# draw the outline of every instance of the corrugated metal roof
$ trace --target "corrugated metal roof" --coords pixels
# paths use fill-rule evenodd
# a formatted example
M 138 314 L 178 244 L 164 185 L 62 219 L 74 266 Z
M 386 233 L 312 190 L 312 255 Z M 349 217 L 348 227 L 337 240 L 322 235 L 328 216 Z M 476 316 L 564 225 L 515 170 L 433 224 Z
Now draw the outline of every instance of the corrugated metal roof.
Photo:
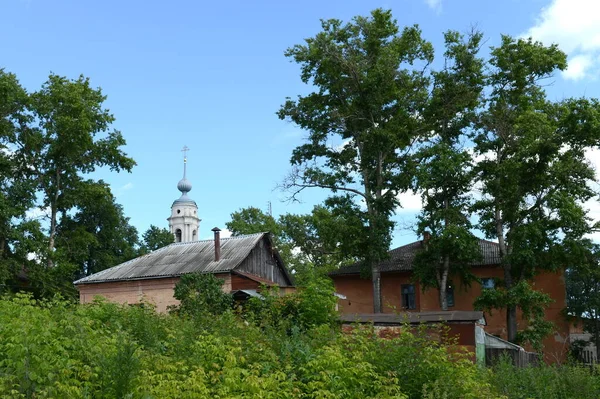
M 78 280 L 74 284 L 96 283 L 105 282 L 179 276 L 185 274 L 196 272 L 207 273 L 229 272 L 239 265 L 250 253 L 257 244 L 267 233 L 259 233 L 250 235 L 239 236 L 221 239 L 221 256 L 219 261 L 214 260 L 214 239 L 184 243 L 175 243 L 145 255 Z
M 423 241 L 417 241 L 412 243 L 390 250 L 388 259 L 380 263 L 380 272 L 412 271 L 414 259 L 417 252 L 423 249 Z M 497 265 L 501 262 L 498 243 L 485 240 L 479 240 L 479 245 L 481 253 L 481 259 L 473 263 L 473 266 L 482 266 Z M 341 268 L 330 273 L 331 275 L 348 274 L 357 274 L 361 272 L 361 263 L 355 263 Z

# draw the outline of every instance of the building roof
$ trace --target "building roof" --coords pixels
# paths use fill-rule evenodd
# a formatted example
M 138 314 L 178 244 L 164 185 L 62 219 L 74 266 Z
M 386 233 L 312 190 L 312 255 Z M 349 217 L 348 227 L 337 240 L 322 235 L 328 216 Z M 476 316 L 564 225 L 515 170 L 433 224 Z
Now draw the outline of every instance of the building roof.
M 380 272 L 412 271 L 413 265 L 416 253 L 424 248 L 423 241 L 417 241 L 412 243 L 393 249 L 388 252 L 390 258 L 380 263 Z M 479 240 L 479 245 L 482 257 L 479 260 L 473 263 L 473 266 L 484 266 L 499 265 L 501 260 L 498 244 L 494 242 L 485 240 Z M 362 266 L 361 263 L 355 263 L 331 272 L 330 275 L 355 274 L 360 274 Z
M 175 277 L 194 272 L 205 273 L 219 273 L 232 271 L 246 259 L 252 250 L 263 238 L 270 239 L 268 233 L 259 233 L 255 234 L 238 236 L 220 239 L 220 261 L 215 261 L 215 251 L 214 239 L 181 243 L 175 243 L 129 261 L 78 280 L 74 284 L 81 284 L 169 277 Z
M 340 321 L 347 323 L 372 323 L 376 325 L 397 325 L 407 323 L 413 324 L 420 323 L 453 322 L 475 322 L 485 324 L 485 320 L 482 311 L 431 311 L 429 312 L 408 312 L 397 314 L 386 314 L 382 313 L 376 314 L 344 314 L 340 315 Z

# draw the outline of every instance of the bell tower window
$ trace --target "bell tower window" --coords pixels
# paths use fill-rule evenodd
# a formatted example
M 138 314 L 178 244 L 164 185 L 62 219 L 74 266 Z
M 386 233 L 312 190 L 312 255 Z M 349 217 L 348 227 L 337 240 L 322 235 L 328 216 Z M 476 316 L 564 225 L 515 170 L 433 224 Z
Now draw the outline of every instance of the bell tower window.
M 182 241 L 182 233 L 181 229 L 177 229 L 175 233 L 175 241 L 179 243 L 180 242 Z

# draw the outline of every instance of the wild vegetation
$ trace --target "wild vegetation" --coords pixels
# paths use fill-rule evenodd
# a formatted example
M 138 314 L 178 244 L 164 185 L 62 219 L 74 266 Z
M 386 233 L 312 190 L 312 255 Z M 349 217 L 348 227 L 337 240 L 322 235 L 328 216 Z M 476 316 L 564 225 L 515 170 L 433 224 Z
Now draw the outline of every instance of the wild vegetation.
M 426 334 L 405 332 L 391 338 L 379 339 L 372 328 L 356 328 L 350 332 L 341 332 L 331 317 L 333 308 L 331 287 L 324 283 L 288 297 L 268 296 L 266 301 L 251 304 L 244 310 L 204 310 L 196 308 L 193 313 L 157 314 L 150 305 L 126 306 L 100 301 L 87 305 L 79 305 L 60 299 L 36 300 L 26 293 L 0 299 L 0 396 L 4 398 L 367 398 L 583 398 L 597 398 L 600 394 L 600 377 L 588 369 L 574 366 L 552 367 L 545 366 L 518 370 L 505 362 L 490 370 L 478 367 L 462 354 L 430 340 Z

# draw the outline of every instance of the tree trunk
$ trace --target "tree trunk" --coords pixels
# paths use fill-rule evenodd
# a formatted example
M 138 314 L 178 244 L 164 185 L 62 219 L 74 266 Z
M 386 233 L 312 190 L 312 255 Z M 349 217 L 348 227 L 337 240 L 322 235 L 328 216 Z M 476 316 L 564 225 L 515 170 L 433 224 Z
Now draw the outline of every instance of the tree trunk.
M 54 250 L 55 244 L 55 239 L 57 224 L 57 217 L 58 201 L 60 189 L 60 172 L 58 169 L 56 172 L 56 182 L 55 192 L 52 200 L 50 205 L 51 207 L 51 215 L 49 236 L 48 247 L 48 267 L 51 268 L 54 266 L 52 258 Z
M 515 344 L 517 336 L 517 310 L 516 306 L 509 305 L 506 309 L 506 316 L 507 340 Z M 505 284 L 507 292 L 513 287 L 512 278 L 510 265 L 504 265 L 504 276 Z
M 380 276 L 379 265 L 372 265 L 371 269 L 372 271 L 373 295 L 373 309 L 374 313 L 382 313 L 381 287 L 381 280 Z
M 596 347 L 596 362 L 600 362 L 600 321 L 596 317 L 594 324 L 595 322 L 594 335 L 594 343 Z
M 445 255 L 443 263 L 443 269 L 438 280 L 439 288 L 439 298 L 441 310 L 446 311 L 448 310 L 447 291 L 447 284 L 449 272 L 449 255 Z

